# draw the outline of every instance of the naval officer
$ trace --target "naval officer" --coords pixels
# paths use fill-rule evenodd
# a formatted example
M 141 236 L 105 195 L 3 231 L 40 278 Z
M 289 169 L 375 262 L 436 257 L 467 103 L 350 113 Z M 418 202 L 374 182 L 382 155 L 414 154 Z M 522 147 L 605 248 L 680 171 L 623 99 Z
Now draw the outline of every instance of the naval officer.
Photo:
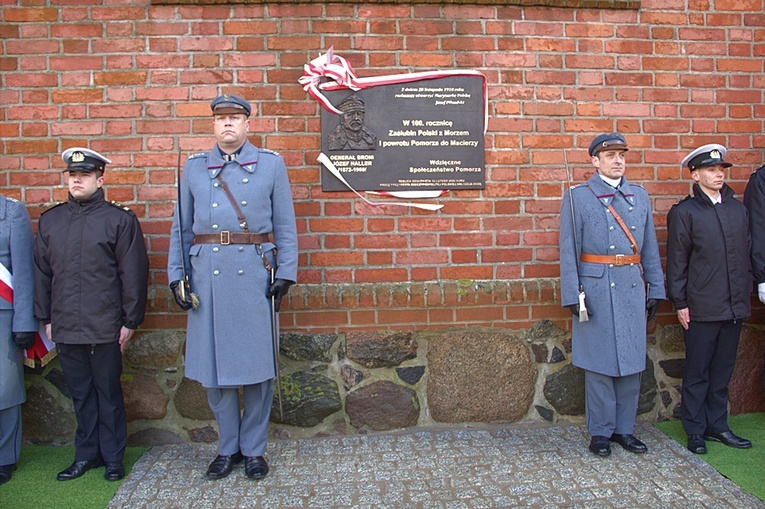
M 263 478 L 269 471 L 264 454 L 267 443 L 269 417 L 273 398 L 275 372 L 272 333 L 270 298 L 274 297 L 277 312 L 282 298 L 296 280 L 298 255 L 296 225 L 289 181 L 283 158 L 274 152 L 253 146 L 247 139 L 251 106 L 245 99 L 225 93 L 211 102 L 214 132 L 217 142 L 211 151 L 191 156 L 185 163 L 180 184 L 180 207 L 173 220 L 168 266 L 168 278 L 176 303 L 188 312 L 185 375 L 203 385 L 219 428 L 218 454 L 206 471 L 207 478 L 218 479 L 229 475 L 234 464 L 245 461 L 245 474 L 252 479 Z M 183 286 L 184 262 L 192 292 L 198 295 L 198 307 L 193 307 Z M 243 387 L 244 413 L 240 412 L 239 387 Z M 275 271 L 272 284 L 271 268 Z
M 675 307 L 678 319 L 683 328 L 686 356 L 682 387 L 681 410 L 683 426 L 686 432 L 688 449 L 696 455 L 708 452 L 704 440 L 720 442 L 732 448 L 750 448 L 751 442 L 734 434 L 727 423 L 728 385 L 733 372 L 743 320 L 751 315 L 750 295 L 753 281 L 750 256 L 751 245 L 748 214 L 745 206 L 735 198 L 733 190 L 724 182 L 726 169 L 733 165 L 724 160 L 727 150 L 720 144 L 708 144 L 694 150 L 683 159 L 682 166 L 688 168 L 693 181 L 693 193 L 671 208 L 667 218 L 668 231 L 667 248 L 667 283 L 669 298 Z
M 646 322 L 652 319 L 660 300 L 665 298 L 664 283 L 648 192 L 642 187 L 631 183 L 624 177 L 627 142 L 620 133 L 611 133 L 597 136 L 589 146 L 588 152 L 596 172 L 588 181 L 565 192 L 561 208 L 560 231 L 560 258 L 562 305 L 570 308 L 574 316 L 572 338 L 572 363 L 585 370 L 586 421 L 591 440 L 588 450 L 599 456 L 611 455 L 610 441 L 616 442 L 631 453 L 645 453 L 647 446 L 633 435 L 640 390 L 640 374 L 646 367 Z M 580 292 L 584 292 L 583 302 L 590 316 L 587 321 L 580 321 Z
M 71 148 L 63 152 L 62 157 L 67 166 L 64 171 L 69 190 L 68 200 L 45 211 L 40 217 L 35 245 L 35 315 L 46 327 L 46 333 L 56 344 L 63 374 L 71 392 L 77 421 L 74 462 L 56 476 L 59 481 L 72 480 L 105 463 L 106 467 L 104 477 L 108 480 L 120 480 L 126 475 L 122 462 L 127 440 L 126 415 L 120 378 L 122 371 L 122 350 L 144 319 L 147 296 L 149 262 L 141 227 L 135 214 L 126 208 L 105 200 L 103 189 L 105 168 L 111 161 L 99 153 L 86 148 Z

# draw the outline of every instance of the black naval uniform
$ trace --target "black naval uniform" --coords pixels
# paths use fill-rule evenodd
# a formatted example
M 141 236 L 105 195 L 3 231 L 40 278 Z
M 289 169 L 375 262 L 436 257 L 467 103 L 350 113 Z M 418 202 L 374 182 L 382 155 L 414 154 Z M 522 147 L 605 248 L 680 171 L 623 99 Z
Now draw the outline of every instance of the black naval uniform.
M 148 258 L 141 227 L 134 213 L 104 200 L 103 189 L 98 189 L 90 198 L 78 202 L 70 195 L 69 200 L 48 210 L 40 217 L 35 249 L 35 315 L 44 324 L 52 323 L 52 339 L 56 344 L 63 372 L 72 395 L 77 422 L 75 462 L 102 458 L 107 462 L 121 462 L 126 445 L 127 429 L 121 382 L 122 358 L 118 340 L 121 327 L 135 329 L 143 322 L 147 298 Z
M 721 190 L 722 203 L 715 205 L 696 183 L 693 187 L 693 195 L 673 206 L 668 215 L 667 266 L 667 280 L 668 294 L 676 309 L 688 308 L 690 313 L 689 329 L 684 332 L 686 359 L 682 390 L 682 421 L 687 435 L 719 434 L 730 431 L 727 421 L 728 385 L 734 368 L 742 321 L 750 316 L 750 294 L 752 283 L 750 260 L 750 242 L 747 211 L 743 204 L 735 199 L 733 190 L 725 184 Z

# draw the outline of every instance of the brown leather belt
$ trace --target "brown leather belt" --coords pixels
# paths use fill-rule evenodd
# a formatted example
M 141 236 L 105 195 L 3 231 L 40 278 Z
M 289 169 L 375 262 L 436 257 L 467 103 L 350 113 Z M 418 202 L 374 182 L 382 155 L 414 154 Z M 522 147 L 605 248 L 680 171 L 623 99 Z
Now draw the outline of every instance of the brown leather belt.
M 194 238 L 194 244 L 218 244 L 222 245 L 237 244 L 261 244 L 269 241 L 269 234 L 254 233 L 248 232 L 237 232 L 221 231 L 220 233 L 212 234 L 197 234 Z
M 589 263 L 608 264 L 618 266 L 641 263 L 641 254 L 627 255 L 622 254 L 612 255 L 599 255 L 584 253 L 582 253 L 580 259 L 581 261 Z

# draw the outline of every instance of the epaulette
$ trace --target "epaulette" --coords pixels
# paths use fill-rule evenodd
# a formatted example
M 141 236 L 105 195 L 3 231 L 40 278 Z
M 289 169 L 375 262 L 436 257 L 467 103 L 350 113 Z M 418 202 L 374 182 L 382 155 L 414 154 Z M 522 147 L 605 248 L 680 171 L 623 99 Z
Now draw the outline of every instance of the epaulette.
M 188 159 L 200 158 L 199 157 L 207 156 L 207 153 L 205 152 L 200 152 L 202 153 L 197 153 L 190 156 L 189 155 Z
M 63 205 L 67 203 L 67 201 L 64 201 L 56 203 L 49 208 L 42 212 L 44 213 L 40 214 L 43 215 L 58 207 Z
M 6 197 L 6 201 L 7 199 L 8 201 L 17 203 L 20 201 L 12 197 Z
M 106 203 L 108 203 L 116 208 L 127 212 L 133 215 L 135 215 L 135 214 L 129 207 L 125 206 L 121 203 L 114 201 L 109 201 Z
M 270 149 L 264 148 L 259 148 L 259 151 L 267 153 L 278 156 L 280 155 L 279 153 L 274 151 Z

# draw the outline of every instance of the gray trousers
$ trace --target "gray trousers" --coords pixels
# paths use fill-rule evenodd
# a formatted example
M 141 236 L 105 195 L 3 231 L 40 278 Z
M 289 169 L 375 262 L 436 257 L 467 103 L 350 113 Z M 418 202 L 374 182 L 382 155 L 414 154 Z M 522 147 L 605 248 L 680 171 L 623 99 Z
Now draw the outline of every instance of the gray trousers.
M 591 436 L 604 436 L 609 437 L 613 434 L 632 434 L 635 422 L 639 397 L 640 385 L 640 373 L 621 377 L 613 377 L 585 370 L 585 395 L 587 428 Z
M 208 402 L 218 424 L 219 430 L 219 443 L 218 454 L 223 455 L 232 455 L 239 451 L 246 456 L 262 456 L 266 448 L 271 407 L 273 401 L 274 379 L 257 384 L 243 386 L 244 413 L 240 413 L 239 387 L 225 388 L 207 388 Z
M 0 466 L 12 465 L 17 463 L 19 458 L 21 445 L 21 405 L 15 405 L 8 408 L 0 410 Z

